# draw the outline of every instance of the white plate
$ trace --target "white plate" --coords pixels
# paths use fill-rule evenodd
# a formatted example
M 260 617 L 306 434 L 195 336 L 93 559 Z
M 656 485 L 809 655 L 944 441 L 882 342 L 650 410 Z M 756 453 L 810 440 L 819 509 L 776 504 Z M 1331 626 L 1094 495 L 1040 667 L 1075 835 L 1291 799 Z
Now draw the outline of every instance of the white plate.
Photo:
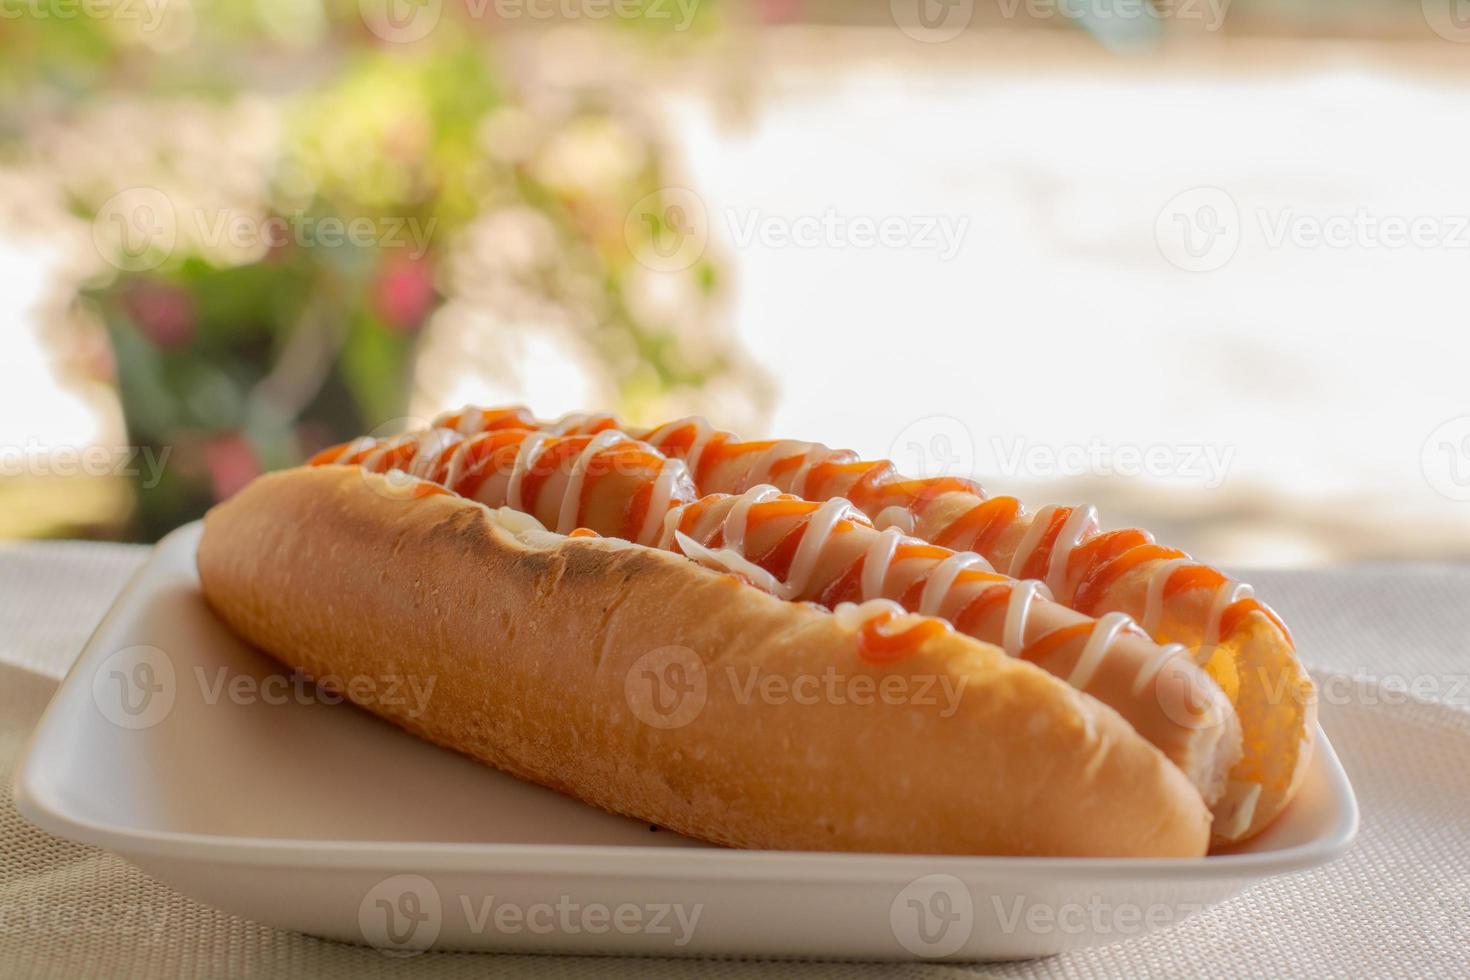
M 54 834 L 110 849 L 188 895 L 259 922 L 407 954 L 423 947 L 484 950 L 882 958 L 1023 958 L 1111 942 L 1169 926 L 1267 876 L 1313 867 L 1341 853 L 1357 832 L 1357 805 L 1345 774 L 1324 736 L 1300 798 L 1273 828 L 1238 853 L 1195 860 L 1037 859 L 737 851 L 709 846 L 590 808 L 416 739 L 354 708 L 324 703 L 308 686 L 293 690 L 279 666 L 234 638 L 206 609 L 197 587 L 193 558 L 200 528 L 191 524 L 166 538 L 106 616 L 43 717 L 16 781 L 17 806 L 28 819 Z

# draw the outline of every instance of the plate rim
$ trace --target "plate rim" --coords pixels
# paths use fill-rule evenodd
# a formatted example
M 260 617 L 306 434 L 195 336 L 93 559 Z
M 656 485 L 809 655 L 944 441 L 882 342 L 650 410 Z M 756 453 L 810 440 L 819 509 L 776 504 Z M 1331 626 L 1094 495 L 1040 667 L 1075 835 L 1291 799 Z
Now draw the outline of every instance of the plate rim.
M 422 871 L 571 873 L 583 877 L 701 878 L 716 873 L 726 879 L 759 880 L 806 879 L 815 871 L 828 881 L 900 881 L 932 867 L 962 878 L 1011 877 L 1051 880 L 1217 880 L 1250 879 L 1305 870 L 1335 859 L 1351 845 L 1360 826 L 1360 811 L 1352 783 L 1319 722 L 1311 768 L 1321 768 L 1331 787 L 1335 819 L 1327 832 L 1312 840 L 1271 851 L 1208 855 L 1198 858 L 1118 858 L 1001 856 L 754 850 L 702 847 L 401 841 L 359 841 L 261 837 L 125 828 L 75 816 L 46 791 L 39 761 L 42 747 L 64 723 L 66 709 L 87 666 L 104 655 L 105 640 L 124 608 L 167 556 L 200 534 L 201 520 L 180 527 L 162 538 L 120 591 L 87 640 L 29 736 L 12 780 L 13 802 L 23 817 L 46 832 L 126 855 L 250 866 L 272 865 L 314 869 L 375 871 L 409 868 Z M 655 855 L 672 860 L 649 861 Z

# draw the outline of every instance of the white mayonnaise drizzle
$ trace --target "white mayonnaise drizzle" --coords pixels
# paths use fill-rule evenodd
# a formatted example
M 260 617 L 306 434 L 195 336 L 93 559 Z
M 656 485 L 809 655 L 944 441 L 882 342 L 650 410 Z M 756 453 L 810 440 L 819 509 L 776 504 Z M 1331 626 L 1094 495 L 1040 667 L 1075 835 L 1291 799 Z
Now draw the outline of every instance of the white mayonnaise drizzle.
M 794 440 L 783 440 L 775 443 L 765 450 L 748 469 L 742 481 L 747 486 L 759 485 L 769 482 L 771 471 L 776 462 L 801 454 L 803 446 L 808 444 Z
M 745 552 L 745 534 L 749 509 L 754 505 L 779 496 L 779 489 L 768 485 L 759 485 L 741 494 L 728 512 L 722 527 L 725 546 L 741 554 Z
M 861 603 L 842 602 L 833 609 L 834 619 L 845 629 L 856 632 L 873 620 L 889 618 L 889 632 L 897 635 L 911 626 L 923 621 L 928 617 L 910 612 L 893 600 L 880 598 L 867 600 Z M 946 628 L 953 629 L 948 623 L 940 620 Z
M 397 439 L 387 439 L 374 442 L 375 447 L 362 458 L 359 465 L 370 472 L 377 472 L 388 454 L 401 443 L 401 436 Z
M 1132 686 L 1132 693 L 1136 696 L 1142 694 L 1147 687 L 1166 665 L 1169 660 L 1187 650 L 1185 644 L 1171 643 L 1160 648 L 1157 654 L 1141 667 Z
M 787 584 L 798 594 L 805 588 L 816 568 L 818 560 L 838 522 L 844 519 L 853 519 L 866 523 L 866 518 L 849 502 L 842 498 L 833 498 L 822 503 L 807 519 L 801 539 L 791 563 Z
M 484 412 L 472 405 L 466 404 L 459 412 L 459 419 L 454 429 L 467 437 L 476 435 L 483 431 L 484 423 Z M 435 427 L 443 427 L 443 422 L 455 413 L 444 413 L 430 424 Z
M 588 424 L 595 417 L 587 413 L 569 413 L 548 426 L 544 427 L 544 431 L 560 436 L 565 435 Z
M 834 608 L 833 613 L 840 625 L 849 630 L 857 630 L 867 622 L 884 616 L 901 617 L 908 617 L 912 615 L 893 599 L 875 598 L 859 603 L 846 602 L 840 603 Z
M 987 572 L 994 571 L 989 563 L 981 556 L 972 552 L 957 552 L 944 559 L 931 571 L 926 580 L 919 603 L 919 612 L 926 615 L 939 616 L 942 608 L 954 584 L 963 569 L 975 567 Z
M 883 593 L 887 574 L 898 546 L 905 536 L 899 528 L 890 527 L 883 530 L 876 536 L 865 554 L 860 586 L 862 596 L 877 596 Z
M 664 543 L 677 542 L 686 556 L 707 567 L 738 574 L 764 590 L 789 601 L 804 594 L 839 521 L 846 519 L 862 520 L 861 513 L 843 498 L 829 499 L 808 516 L 785 583 L 746 557 L 745 536 L 750 507 L 781 495 L 773 485 L 759 485 L 744 492 L 731 504 L 718 528 L 724 534 L 724 548 L 707 548 L 677 528 L 688 504 L 671 509 L 665 519 Z M 859 586 L 864 607 L 873 602 L 889 603 L 874 609 L 902 609 L 882 595 L 900 543 L 923 543 L 904 536 L 897 528 L 888 528 L 876 534 L 864 554 Z M 993 571 L 979 554 L 956 552 L 929 570 L 915 616 L 939 616 L 965 568 Z M 1038 598 L 1051 599 L 1050 589 L 1041 581 L 1012 581 L 1003 626 L 1001 647 L 1014 657 L 1024 650 L 1030 612 Z M 1073 672 L 1085 690 L 1118 635 L 1134 625 L 1132 619 L 1123 613 L 1111 613 L 1096 622 Z
M 856 460 L 856 454 L 796 440 L 781 440 L 766 450 L 750 465 L 743 482 L 755 489 L 779 463 L 799 454 L 803 459 L 789 481 L 789 492 L 803 497 L 810 471 L 821 462 L 838 458 Z M 1099 531 L 1095 507 L 1074 507 L 1052 545 L 1046 566 L 1045 583 L 1051 595 L 1064 593 L 1071 554 Z M 695 473 L 705 449 L 719 432 L 703 417 L 690 417 L 669 422 L 634 436 L 657 446 L 686 427 L 694 428 L 694 437 L 682 457 Z M 1163 590 L 1172 571 L 1193 560 L 1184 558 L 1166 560 L 1152 573 L 1148 583 L 1142 629 L 1151 635 L 1158 627 L 1163 613 Z M 1005 572 L 1015 578 L 1031 559 L 1057 509 L 1053 504 L 1035 513 Z M 875 540 L 874 551 L 864 566 L 862 588 L 865 595 L 878 593 L 899 538 Z M 1252 593 L 1249 587 L 1228 580 L 1216 597 L 1205 632 L 1205 647 L 1211 649 L 1218 643 L 1219 626 L 1225 609 L 1233 602 Z M 871 518 L 876 529 L 912 536 L 916 525 L 913 510 L 902 505 L 889 505 Z M 745 504 L 734 524 L 734 539 L 727 534 L 728 551 L 743 546 Z M 594 416 L 566 416 L 552 430 L 566 431 L 589 422 Z M 930 590 L 931 581 L 924 590 L 931 602 L 942 602 L 943 592 Z M 1026 608 L 1030 598 L 1013 596 L 1013 608 Z M 1146 542 L 1153 543 L 1153 535 L 1143 532 Z M 726 432 L 726 441 L 737 441 Z
M 456 432 L 445 429 L 429 429 L 417 435 L 415 451 L 408 470 L 411 475 L 427 480 L 432 474 L 436 463 L 449 446 L 464 443 L 466 437 Z
M 716 433 L 712 424 L 704 417 L 694 416 L 669 422 L 635 436 L 662 450 L 664 442 L 677 432 L 687 427 L 693 427 L 694 436 L 687 450 L 682 454 L 682 458 L 692 474 L 698 472 L 699 463 L 703 453 Z
M 1089 686 L 1111 643 L 1118 633 L 1133 623 L 1132 618 L 1123 613 L 1111 612 L 1099 618 L 1096 625 L 1090 633 L 1082 651 L 1067 680 L 1070 685 L 1084 691 Z
M 1148 585 L 1144 612 L 1141 624 L 1146 631 L 1151 634 L 1160 626 L 1163 610 L 1163 591 L 1169 578 L 1175 569 L 1192 563 L 1192 559 L 1186 556 L 1167 560 L 1157 567 L 1151 575 Z
M 1044 583 L 1034 580 L 1016 581 L 1012 586 L 1004 621 L 1001 646 L 1011 656 L 1018 656 L 1024 646 L 1025 626 L 1030 610 L 1038 594 L 1050 598 Z
M 788 601 L 805 594 L 840 521 L 867 522 L 862 513 L 848 500 L 836 496 L 822 503 L 803 519 L 802 535 L 784 582 L 745 556 L 750 508 L 781 496 L 781 490 L 768 484 L 757 484 L 736 497 L 719 523 L 725 546 L 713 550 L 678 528 L 689 504 L 668 508 L 675 487 L 690 478 L 685 463 L 668 459 L 655 480 L 648 512 L 635 540 L 666 547 L 676 544 L 686 556 L 702 565 L 740 575 L 761 589 Z M 862 603 L 838 605 L 869 618 L 883 614 L 910 615 L 883 594 L 901 543 L 924 543 L 906 536 L 900 528 L 891 525 L 876 533 L 864 553 L 859 585 Z M 914 617 L 940 617 L 966 569 L 994 572 L 985 558 L 970 551 L 951 554 L 928 570 Z M 598 454 L 632 437 L 611 428 L 593 435 L 574 460 L 558 510 L 557 532 L 565 535 L 576 528 L 588 469 Z M 1010 582 L 1000 644 L 1009 655 L 1018 656 L 1024 651 L 1030 613 L 1038 597 L 1052 598 L 1052 589 L 1042 581 Z M 1119 633 L 1134 626 L 1130 616 L 1111 612 L 1094 623 L 1068 681 L 1081 691 L 1088 687 Z M 431 433 L 418 436 L 413 471 L 432 472 L 434 462 L 449 454 L 444 466 L 445 484 L 452 488 L 462 469 L 468 443 L 463 434 L 441 429 L 436 437 Z M 509 512 L 527 514 L 522 492 L 524 478 L 533 468 L 550 434 L 532 431 L 522 438 L 506 487 Z M 1066 558 L 1096 524 L 1095 510 L 1085 507 L 1074 509 L 1060 530 L 1049 559 L 1064 566 Z M 1228 582 L 1216 595 L 1207 633 L 1213 643 L 1225 608 L 1242 594 L 1249 595 L 1249 587 Z M 1020 568 L 1055 512 L 1052 506 L 1037 513 L 1011 565 Z M 1134 689 L 1139 692 L 1182 647 L 1175 645 L 1161 650 L 1135 677 Z M 379 445 L 372 455 L 380 458 L 402 439 Z M 1155 574 L 1161 582 L 1177 563 L 1168 563 Z M 437 441 L 437 453 L 423 451 Z M 808 449 L 808 459 L 819 458 Z
M 446 462 L 444 472 L 444 485 L 452 490 L 456 488 L 462 475 L 466 456 L 471 445 L 471 439 L 467 437 L 456 446 Z
M 593 459 L 599 454 L 617 443 L 627 441 L 627 436 L 615 430 L 606 430 L 589 439 L 586 445 L 578 455 L 571 468 L 561 503 L 556 531 L 562 534 L 568 534 L 577 527 L 577 518 L 580 512 L 582 496 L 588 469 Z
M 1060 594 L 1065 586 L 1070 556 L 1074 550 L 1098 531 L 1097 512 L 1095 508 L 1090 505 L 1074 508 L 1060 530 L 1049 555 L 1046 581 L 1053 594 Z
M 345 445 L 334 459 L 334 463 L 352 459 L 352 457 L 378 446 L 378 440 L 368 436 L 363 436 L 354 439 Z M 366 466 L 366 461 L 360 461 L 358 465 Z
M 909 508 L 899 505 L 891 505 L 880 511 L 873 519 L 874 526 L 882 529 L 897 528 L 907 535 L 912 535 L 915 527 L 914 515 Z
M 636 541 L 642 544 L 651 544 L 662 525 L 676 486 L 687 484 L 692 486 L 685 463 L 676 459 L 667 459 L 663 464 L 655 481 L 644 522 L 637 532 Z
M 1253 588 L 1247 584 L 1226 579 L 1218 588 L 1211 606 L 1204 635 L 1205 643 L 1212 647 L 1219 643 L 1221 623 L 1225 609 L 1239 599 L 1251 597 L 1255 594 Z
M 526 510 L 521 491 L 524 479 L 538 456 L 542 446 L 552 436 L 543 432 L 531 432 L 523 439 L 516 456 L 508 482 L 506 498 L 508 506 L 518 510 Z
M 1008 573 L 1011 577 L 1017 577 L 1039 543 L 1057 508 L 1057 505 L 1047 505 L 1036 513 L 1013 554 Z
M 698 543 L 682 531 L 675 530 L 673 536 L 686 556 L 700 564 L 718 571 L 726 571 L 746 577 L 752 584 L 782 599 L 791 599 L 796 593 L 770 572 L 750 561 L 741 553 L 730 548 L 710 549 Z

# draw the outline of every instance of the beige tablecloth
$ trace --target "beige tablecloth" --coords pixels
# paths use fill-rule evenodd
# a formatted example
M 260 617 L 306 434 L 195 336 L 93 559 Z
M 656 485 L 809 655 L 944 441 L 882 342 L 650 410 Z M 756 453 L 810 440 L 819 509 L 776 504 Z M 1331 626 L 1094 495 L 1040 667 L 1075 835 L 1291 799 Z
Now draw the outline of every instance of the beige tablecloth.
M 12 807 L 8 785 L 25 739 L 56 684 L 117 591 L 147 553 L 144 549 L 90 544 L 29 544 L 0 548 L 0 840 L 0 977 L 54 977 L 319 976 L 351 978 L 398 974 L 427 977 L 528 976 L 552 978 L 654 977 L 954 977 L 972 975 L 1012 977 L 1470 976 L 1470 569 L 1444 566 L 1357 566 L 1326 571 L 1258 573 L 1249 577 L 1294 626 L 1301 650 L 1323 684 L 1322 720 L 1355 784 L 1364 816 L 1360 838 L 1348 856 L 1320 870 L 1272 880 L 1166 933 L 1035 962 L 974 967 L 737 961 L 620 959 L 429 954 L 409 960 L 275 930 L 199 906 L 104 852 L 52 838 L 26 825 Z

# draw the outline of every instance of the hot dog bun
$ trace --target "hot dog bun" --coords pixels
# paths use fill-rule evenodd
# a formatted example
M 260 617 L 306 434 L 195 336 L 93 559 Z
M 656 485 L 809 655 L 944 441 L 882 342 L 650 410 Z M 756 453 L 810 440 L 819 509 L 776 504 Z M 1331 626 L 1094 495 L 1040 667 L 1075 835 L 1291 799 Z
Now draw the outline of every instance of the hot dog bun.
M 412 717 L 409 705 L 371 703 L 364 706 L 420 736 L 594 805 L 715 843 L 754 848 L 969 854 L 1103 856 L 1199 856 L 1207 849 L 1211 814 L 1185 776 L 1114 711 L 1038 668 L 964 635 L 937 629 L 903 658 L 881 663 L 863 655 L 858 635 L 825 609 L 778 598 L 670 553 L 611 539 L 553 535 L 526 516 L 449 494 L 423 495 L 421 487 L 343 466 L 293 469 L 262 477 L 208 515 L 197 561 L 205 597 L 225 623 L 280 661 L 314 676 L 416 675 L 435 684 L 424 712 Z M 673 662 L 685 670 L 685 700 L 666 715 L 644 698 L 640 678 Z M 839 694 L 807 698 L 764 696 L 765 678 L 794 695 L 801 679 L 835 677 Z

